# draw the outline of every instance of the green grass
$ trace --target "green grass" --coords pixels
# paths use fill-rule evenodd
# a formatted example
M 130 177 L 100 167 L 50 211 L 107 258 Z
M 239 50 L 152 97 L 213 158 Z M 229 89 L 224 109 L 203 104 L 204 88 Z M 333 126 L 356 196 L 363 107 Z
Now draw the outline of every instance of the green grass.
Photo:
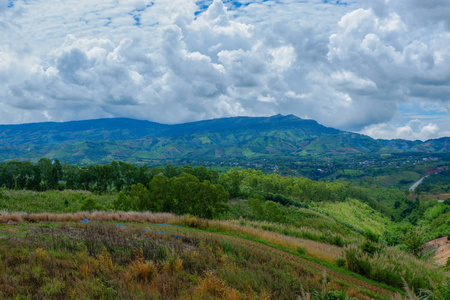
M 333 218 L 342 223 L 347 224 L 360 231 L 367 231 L 369 230 L 381 235 L 391 224 L 390 220 L 387 217 L 376 211 L 366 204 L 353 199 L 350 199 L 344 202 L 329 202 L 313 203 L 309 206 L 315 210 L 326 214 L 333 217 Z
M 112 204 L 117 195 L 113 194 L 97 195 L 87 191 L 76 191 L 68 190 L 60 191 L 52 190 L 44 192 L 37 192 L 21 190 L 17 191 L 11 190 L 2 190 L 0 193 L 0 210 L 11 212 L 44 213 L 44 212 L 53 213 L 72 213 L 80 210 L 83 200 L 88 197 L 93 197 L 99 205 L 106 209 L 112 207 Z
M 399 172 L 396 172 L 393 174 L 388 175 L 380 177 L 377 180 L 378 185 L 383 186 L 393 186 L 397 187 L 406 188 L 408 187 L 416 181 L 419 180 L 422 174 L 412 171 L 403 171 Z

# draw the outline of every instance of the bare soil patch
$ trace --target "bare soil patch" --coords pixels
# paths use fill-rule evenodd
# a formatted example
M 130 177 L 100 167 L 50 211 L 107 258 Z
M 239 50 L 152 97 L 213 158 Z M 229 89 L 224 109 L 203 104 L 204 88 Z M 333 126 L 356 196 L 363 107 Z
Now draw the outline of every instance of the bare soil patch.
M 435 249 L 435 251 L 434 258 L 437 264 L 441 265 L 445 265 L 447 261 L 447 260 L 450 256 L 450 241 L 447 240 L 447 237 L 443 237 L 427 242 L 425 245 L 424 251 L 428 251 L 434 249 Z

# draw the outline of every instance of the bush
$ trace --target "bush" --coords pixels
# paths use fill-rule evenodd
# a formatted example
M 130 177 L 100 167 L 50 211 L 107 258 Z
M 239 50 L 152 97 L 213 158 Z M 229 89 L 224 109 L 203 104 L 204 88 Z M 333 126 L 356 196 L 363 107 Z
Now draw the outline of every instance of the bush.
M 436 266 L 431 266 L 421 260 L 394 247 L 388 247 L 382 248 L 371 255 L 365 252 L 356 246 L 352 245 L 345 248 L 345 253 L 347 261 L 347 266 L 349 270 L 374 280 L 388 284 L 394 287 L 401 288 L 404 286 L 403 277 L 407 284 L 416 290 L 423 289 L 428 289 L 431 287 L 429 282 L 442 282 L 446 277 L 445 273 Z
M 409 252 L 416 256 L 418 256 L 423 249 L 423 235 L 417 230 L 412 230 L 407 233 L 403 239 L 403 242 L 406 246 Z
M 342 259 L 340 258 L 336 260 L 336 265 L 340 267 L 345 267 L 347 262 L 345 259 Z
M 369 240 L 366 240 L 360 247 L 362 251 L 370 255 L 374 255 L 376 252 L 380 251 L 381 247 L 377 244 Z
M 347 264 L 349 270 L 362 275 L 370 278 L 370 276 L 372 269 L 371 263 L 369 262 L 369 258 L 367 254 L 361 252 L 358 248 L 354 247 L 349 247 L 345 252 L 346 256 Z
M 365 237 L 369 240 L 376 243 L 380 241 L 379 240 L 380 236 L 372 231 L 370 230 L 366 230 L 364 233 L 364 237 Z
M 81 210 L 83 211 L 87 211 L 100 210 L 101 208 L 95 200 L 91 197 L 86 197 L 83 202 L 81 206 Z
M 116 211 L 127 211 L 131 210 L 131 203 L 126 195 L 121 191 L 120 191 L 116 200 L 114 201 L 113 206 Z

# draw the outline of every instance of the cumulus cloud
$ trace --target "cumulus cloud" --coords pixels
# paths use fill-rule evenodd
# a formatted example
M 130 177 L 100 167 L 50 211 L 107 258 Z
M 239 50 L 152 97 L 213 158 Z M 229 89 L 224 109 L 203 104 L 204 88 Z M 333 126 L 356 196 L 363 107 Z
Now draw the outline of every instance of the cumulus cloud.
M 364 128 L 361 133 L 371 136 L 375 138 L 392 139 L 422 140 L 423 141 L 433 138 L 439 137 L 440 129 L 438 125 L 434 123 L 424 122 L 418 119 L 410 120 L 407 124 L 397 127 L 391 124 L 386 124 L 386 123 L 371 125 Z M 447 136 L 450 132 L 446 132 Z
M 16 123 L 47 120 L 58 121 L 104 117 L 130 117 L 168 123 L 173 123 L 220 117 L 242 115 L 259 116 L 279 113 L 314 119 L 328 126 L 363 132 L 378 137 L 404 137 L 410 139 L 443 136 L 450 130 L 449 122 L 416 126 L 417 122 L 398 127 L 391 124 L 400 114 L 398 106 L 414 102 L 431 103 L 434 111 L 450 111 L 450 34 L 448 20 L 449 1 L 410 1 L 390 0 L 353 1 L 345 5 L 330 1 L 227 1 L 162 0 L 98 1 L 94 4 L 86 0 L 55 5 L 48 1 L 14 1 L 14 5 L 0 0 L 1 27 L 8 26 L 8 30 L 0 30 L 0 123 Z

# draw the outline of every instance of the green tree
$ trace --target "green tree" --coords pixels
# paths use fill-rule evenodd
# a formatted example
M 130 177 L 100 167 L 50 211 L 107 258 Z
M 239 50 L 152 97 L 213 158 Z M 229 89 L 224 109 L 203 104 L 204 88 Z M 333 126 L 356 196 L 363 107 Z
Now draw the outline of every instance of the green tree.
M 57 185 L 57 175 L 53 170 L 53 168 L 52 163 L 50 159 L 42 158 L 38 161 L 38 165 L 41 171 L 41 176 L 42 180 L 41 185 L 41 189 L 44 190 L 55 188 Z
M 187 173 L 183 173 L 178 176 L 170 179 L 170 187 L 172 192 L 171 195 L 175 203 L 175 207 L 171 210 L 177 214 L 183 214 L 188 213 L 197 215 L 196 210 L 196 206 L 198 206 L 199 197 L 200 181 L 196 176 Z
M 265 206 L 265 211 L 267 220 L 273 222 L 283 222 L 284 218 L 283 212 L 279 206 L 280 205 L 272 201 L 266 201 Z
M 131 209 L 131 204 L 128 198 L 123 192 L 124 191 L 120 191 L 117 198 L 113 203 L 113 206 L 116 211 L 130 211 Z
M 240 188 L 242 179 L 243 179 L 240 174 L 239 170 L 235 169 L 236 170 L 231 170 L 225 174 L 221 174 L 220 178 L 219 179 L 219 184 L 221 184 L 229 194 L 231 198 L 235 198 L 239 196 Z
M 214 185 L 209 181 L 205 181 L 199 184 L 198 193 L 194 202 L 193 208 L 191 212 L 193 214 L 203 218 L 210 218 L 210 219 L 218 217 L 221 214 L 228 210 L 227 202 L 229 198 L 229 195 L 222 186 L 218 185 Z
M 129 195 L 130 205 L 131 209 L 138 211 L 142 211 L 149 210 L 149 208 L 150 196 L 148 190 L 143 184 L 139 183 L 138 184 L 132 185 L 131 188 Z
M 414 229 L 407 232 L 403 239 L 403 242 L 407 248 L 409 252 L 416 256 L 419 256 L 420 252 L 422 251 L 424 246 L 423 243 L 423 235 L 416 229 Z
M 95 199 L 91 197 L 86 197 L 83 202 L 81 206 L 81 210 L 84 211 L 90 211 L 97 210 L 101 210 L 101 206 L 99 206 Z
M 173 211 L 175 205 L 173 199 L 170 194 L 170 190 L 169 179 L 165 176 L 161 174 L 156 174 L 158 175 L 154 175 L 149 185 L 149 195 L 148 210 L 158 212 L 162 211 L 165 212 L 169 212 Z
M 248 205 L 252 213 L 253 217 L 257 220 L 263 220 L 264 218 L 265 213 L 264 208 L 264 204 L 265 198 L 258 194 L 256 194 L 252 196 L 254 197 L 249 198 L 248 201 Z

